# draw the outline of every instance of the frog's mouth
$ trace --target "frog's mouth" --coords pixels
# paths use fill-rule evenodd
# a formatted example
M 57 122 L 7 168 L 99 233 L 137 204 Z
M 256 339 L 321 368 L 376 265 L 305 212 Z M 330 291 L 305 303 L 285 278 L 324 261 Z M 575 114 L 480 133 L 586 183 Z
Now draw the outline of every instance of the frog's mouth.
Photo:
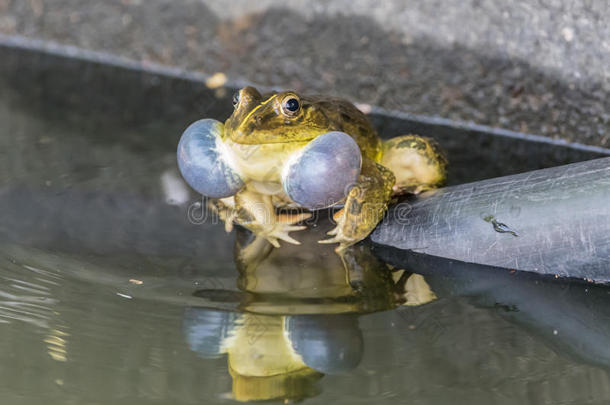
M 226 136 L 233 142 L 238 144 L 251 145 L 274 144 L 283 143 L 306 142 L 312 140 L 319 134 L 315 133 L 292 132 L 290 131 L 273 129 L 271 130 L 263 130 L 254 128 L 250 125 L 245 128 L 238 128 L 232 131 L 230 127 L 226 127 Z

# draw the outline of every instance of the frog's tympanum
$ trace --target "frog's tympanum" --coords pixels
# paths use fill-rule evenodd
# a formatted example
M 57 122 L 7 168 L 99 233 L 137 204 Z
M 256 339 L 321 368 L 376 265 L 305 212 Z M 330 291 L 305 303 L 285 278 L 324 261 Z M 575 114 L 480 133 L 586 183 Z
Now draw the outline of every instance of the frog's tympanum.
M 210 289 L 196 291 L 195 296 L 205 299 L 206 305 L 187 308 L 184 318 L 184 333 L 190 348 L 204 358 L 215 358 L 226 354 L 232 382 L 231 398 L 241 401 L 277 400 L 287 402 L 300 400 L 317 394 L 320 390 L 318 382 L 326 374 L 339 374 L 346 373 L 358 366 L 364 351 L 364 340 L 357 320 L 360 314 L 391 309 L 403 304 L 417 305 L 433 300 L 434 296 L 421 276 L 398 270 L 391 271 L 386 264 L 375 257 L 366 243 L 348 247 L 341 257 L 335 254 L 330 246 L 321 248 L 316 242 L 330 224 L 322 218 L 318 227 L 302 232 L 302 246 L 287 245 L 275 250 L 262 236 L 254 236 L 248 231 L 238 227 L 235 245 L 235 260 L 238 271 L 237 291 Z M 225 310 L 214 309 L 213 301 L 222 304 Z M 235 305 L 226 307 L 227 302 Z
M 344 206 L 335 214 L 336 226 L 322 243 L 339 243 L 337 250 L 341 251 L 366 237 L 382 218 L 392 197 L 402 193 L 417 193 L 443 185 L 446 178 L 446 161 L 433 140 L 415 135 L 406 135 L 382 142 L 362 111 L 345 100 L 319 96 L 302 96 L 290 91 L 261 94 L 253 87 L 245 87 L 234 96 L 234 111 L 224 124 L 210 119 L 197 121 L 187 128 L 178 147 L 178 163 L 184 178 L 195 189 L 210 198 L 211 205 L 225 222 L 228 231 L 236 223 L 263 237 L 277 248 L 279 240 L 299 244 L 288 232 L 304 229 L 299 223 L 311 216 L 310 211 L 331 207 Z M 302 209 L 299 213 L 285 209 Z

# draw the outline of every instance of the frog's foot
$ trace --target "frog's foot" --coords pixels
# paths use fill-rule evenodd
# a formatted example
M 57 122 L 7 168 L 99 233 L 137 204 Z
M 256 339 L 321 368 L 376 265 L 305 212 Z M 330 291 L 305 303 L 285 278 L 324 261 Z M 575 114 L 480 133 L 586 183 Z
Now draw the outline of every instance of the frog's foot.
M 439 187 L 445 184 L 447 161 L 442 152 L 434 140 L 416 135 L 406 135 L 386 140 L 383 145 L 383 155 L 381 164 L 391 170 L 396 175 L 396 182 L 393 189 L 394 194 L 412 193 L 416 194 L 421 192 Z
M 278 223 L 267 231 L 261 232 L 260 235 L 276 248 L 280 248 L 279 240 L 281 240 L 293 244 L 298 245 L 301 243 L 289 235 L 289 232 L 302 230 L 307 228 L 304 226 L 291 225 Z
M 258 234 L 266 239 L 275 247 L 280 247 L 279 240 L 298 245 L 301 243 L 289 235 L 290 232 L 303 230 L 308 227 L 304 225 L 294 225 L 311 217 L 312 213 L 299 213 L 297 214 L 281 214 L 277 216 L 274 224 L 267 228 L 263 228 Z
M 345 219 L 345 208 L 332 215 L 337 225 L 330 231 L 326 234 L 334 237 L 318 241 L 322 244 L 326 244 L 339 243 L 339 247 L 335 250 L 340 253 L 350 246 L 356 243 L 361 239 L 364 239 L 368 233 L 363 236 L 359 240 L 355 232 L 349 232 Z
M 308 212 L 304 212 L 300 213 L 282 213 L 277 216 L 277 221 L 286 224 L 293 225 L 306 220 L 312 217 L 312 213 Z
M 289 235 L 289 232 L 303 230 L 306 226 L 296 224 L 310 217 L 312 213 L 282 213 L 278 215 L 271 196 L 245 189 L 236 194 L 233 200 L 233 205 L 232 212 L 226 214 L 226 220 L 230 219 L 234 222 L 246 228 L 258 236 L 263 237 L 269 241 L 274 247 L 279 247 L 279 241 L 282 240 L 289 243 L 298 244 L 300 243 Z
M 319 241 L 321 243 L 340 243 L 336 250 L 339 254 L 350 246 L 367 237 L 383 217 L 392 193 L 392 187 L 394 183 L 394 176 L 387 168 L 366 159 L 363 163 L 362 171 L 357 184 L 349 191 L 344 208 L 333 216 L 337 224 L 335 228 L 328 233 L 332 238 Z

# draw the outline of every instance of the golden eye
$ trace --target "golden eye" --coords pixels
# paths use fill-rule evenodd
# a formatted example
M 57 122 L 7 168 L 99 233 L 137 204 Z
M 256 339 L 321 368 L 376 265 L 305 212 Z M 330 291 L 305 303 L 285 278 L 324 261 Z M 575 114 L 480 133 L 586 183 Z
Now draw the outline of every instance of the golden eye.
M 294 95 L 288 95 L 282 100 L 281 105 L 281 109 L 285 116 L 295 116 L 299 112 L 300 108 L 300 102 L 298 98 Z

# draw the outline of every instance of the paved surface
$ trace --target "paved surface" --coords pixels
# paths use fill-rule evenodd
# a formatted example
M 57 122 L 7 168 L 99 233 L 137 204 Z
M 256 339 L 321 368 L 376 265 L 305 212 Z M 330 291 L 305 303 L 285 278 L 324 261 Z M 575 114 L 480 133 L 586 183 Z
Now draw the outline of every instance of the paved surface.
M 352 100 L 420 114 L 435 115 L 602 146 L 610 147 L 610 26 L 607 22 L 610 6 L 606 0 L 574 2 L 567 0 L 524 1 L 499 3 L 491 0 L 376 1 L 368 0 L 324 2 L 232 1 L 107 0 L 103 2 L 76 0 L 0 0 L 0 32 L 38 38 L 209 73 L 224 72 L 232 79 L 311 92 L 322 92 L 345 96 Z

